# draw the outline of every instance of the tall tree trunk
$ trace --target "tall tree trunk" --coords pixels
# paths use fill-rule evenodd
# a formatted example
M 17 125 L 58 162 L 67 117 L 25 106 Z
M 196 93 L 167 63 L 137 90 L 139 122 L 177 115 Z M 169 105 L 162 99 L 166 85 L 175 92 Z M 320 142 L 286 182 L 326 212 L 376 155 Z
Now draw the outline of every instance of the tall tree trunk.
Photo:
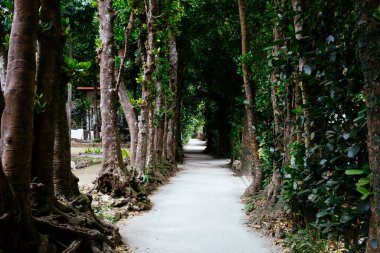
M 277 201 L 277 197 L 281 183 L 281 173 L 280 173 L 282 164 L 280 159 L 284 152 L 284 132 L 282 126 L 282 121 L 284 114 L 284 110 L 280 107 L 280 103 L 276 87 L 277 82 L 276 71 L 272 69 L 271 78 L 271 92 L 273 115 L 273 119 L 274 129 L 273 129 L 275 148 L 275 152 L 276 156 L 273 162 L 273 171 L 271 180 L 268 188 L 267 201 L 267 205 L 274 205 Z M 273 29 L 274 44 L 272 54 L 273 57 L 278 57 L 280 46 L 279 41 L 283 39 L 283 35 L 280 27 L 278 21 L 275 21 Z M 280 5 L 280 1 L 274 1 L 274 10 L 276 14 L 280 14 L 279 11 Z
M 279 105 L 276 89 L 274 86 L 277 81 L 275 72 L 272 72 L 271 79 L 272 86 L 271 89 L 272 105 L 273 111 L 274 125 L 275 151 L 278 155 L 273 162 L 273 171 L 271 180 L 268 188 L 267 199 L 267 205 L 274 205 L 277 201 L 277 195 L 278 195 L 281 183 L 281 172 L 280 174 L 282 163 L 278 160 L 283 154 L 284 149 L 283 148 L 283 143 L 284 137 L 281 125 L 282 111 Z
M 361 63 L 365 81 L 364 92 L 367 97 L 366 101 L 368 110 L 368 139 L 367 143 L 368 147 L 370 167 L 373 173 L 372 182 L 373 194 L 372 198 L 370 231 L 368 241 L 366 253 L 380 252 L 380 61 L 379 63 L 380 55 L 380 21 L 374 18 L 373 14 L 380 5 L 380 0 L 364 0 L 362 1 L 357 1 L 357 10 L 359 19 L 357 24 L 358 34 L 358 44 L 357 49 Z
M 146 167 L 150 168 L 155 162 L 155 153 L 154 146 L 155 134 L 154 119 L 155 115 L 154 112 L 154 108 L 152 102 L 147 106 L 149 106 L 149 110 L 148 108 L 149 113 L 148 128 L 148 137 L 147 154 L 147 158 Z
M 33 119 L 36 69 L 35 54 L 35 50 L 38 22 L 38 0 L 14 0 L 14 14 L 10 42 L 7 71 L 8 69 L 6 84 L 4 88 L 5 109 L 3 114 L 1 127 L 2 161 L 3 170 L 10 187 L 15 194 L 14 202 L 15 206 L 11 215 L 14 226 L 7 232 L 3 230 L 1 232 L 4 237 L 8 239 L 4 248 L 12 252 L 27 252 L 31 242 L 36 241 L 36 233 L 33 227 L 31 214 L 30 203 L 31 164 L 33 131 Z M 11 237 L 9 231 L 17 231 Z M 34 251 L 29 248 L 29 252 Z
M 72 114 L 71 116 L 72 110 L 72 91 L 73 87 L 71 83 L 68 83 L 67 86 L 68 86 L 67 103 L 67 109 L 66 107 L 67 113 L 67 120 L 69 128 L 69 139 L 71 142 L 71 138 L 72 120 Z M 72 59 L 73 57 L 73 41 L 72 36 L 73 35 L 69 34 L 69 44 L 68 42 L 69 50 L 69 59 Z
M 113 31 L 115 17 L 116 15 L 112 8 L 112 0 L 98 0 L 100 26 L 99 31 L 102 44 L 102 48 L 100 52 L 100 69 L 101 109 L 102 123 L 101 127 L 102 137 L 103 159 L 102 168 L 96 180 L 95 187 L 102 192 L 111 192 L 112 189 L 119 194 L 130 195 L 129 178 L 125 173 L 123 160 L 121 152 L 120 139 L 118 127 L 116 101 L 117 95 L 115 77 L 115 62 L 114 58 L 115 49 Z
M 168 149 L 166 144 L 167 142 L 168 137 L 169 121 L 168 109 L 167 107 L 166 112 L 164 118 L 164 127 L 163 144 L 162 155 L 162 159 L 165 160 L 167 159 L 167 153 Z M 168 105 L 165 106 L 168 107 Z
M 32 161 L 32 177 L 35 178 L 35 183 L 42 183 L 44 186 L 44 200 L 48 205 L 54 198 L 53 171 L 54 141 L 55 139 L 55 128 L 50 126 L 55 125 L 56 107 L 55 101 L 58 91 L 58 86 L 61 85 L 61 70 L 63 59 L 63 42 L 60 15 L 60 1 L 56 0 L 40 0 L 40 21 L 44 23 L 51 23 L 52 27 L 48 34 L 39 38 L 37 80 L 37 95 L 42 95 L 40 102 L 46 104 L 42 112 L 36 111 L 34 117 L 34 139 Z
M 246 191 L 246 194 L 250 194 L 259 191 L 261 187 L 263 179 L 263 174 L 262 165 L 259 156 L 259 146 L 254 129 L 256 123 L 255 116 L 255 90 L 254 83 L 250 79 L 249 67 L 247 65 L 244 61 L 244 56 L 248 51 L 248 40 L 246 16 L 246 0 L 238 0 L 241 34 L 242 52 L 243 58 L 242 65 L 244 88 L 246 99 L 246 103 L 245 108 L 247 120 L 249 127 L 249 134 L 251 141 L 252 147 L 252 151 L 254 166 L 255 170 L 253 171 L 254 179 L 252 183 Z
M 251 141 L 249 132 L 249 128 L 248 123 L 246 117 L 244 117 L 242 134 L 241 141 L 242 152 L 241 165 L 241 174 L 245 176 L 249 176 L 250 175 L 253 164 L 252 149 Z
M 156 155 L 156 160 L 159 161 L 163 158 L 163 151 L 164 145 L 163 147 L 164 139 L 164 129 L 165 127 L 164 112 L 165 96 L 163 84 L 161 80 L 157 80 L 156 83 L 156 90 L 157 94 L 156 101 L 155 114 L 157 118 L 157 125 L 155 139 L 155 144 L 154 148 L 156 152 L 155 157 Z
M 0 83 L 1 91 L 3 91 L 6 81 L 7 60 L 8 55 L 7 55 L 8 53 L 5 47 L 5 43 L 4 39 L 5 37 L 5 33 L 3 30 L 2 24 L 0 22 Z
M 314 155 L 309 152 L 309 151 L 314 145 L 317 141 L 318 134 L 322 139 L 323 133 L 317 134 L 317 130 L 316 127 L 322 127 L 323 123 L 321 122 L 312 122 L 316 120 L 312 118 L 311 111 L 313 106 L 317 99 L 316 95 L 318 94 L 317 90 L 318 86 L 314 84 L 308 84 L 306 81 L 300 80 L 297 77 L 302 96 L 303 118 L 304 119 L 303 128 L 304 145 L 306 150 L 306 156 L 309 158 Z M 305 38 L 303 34 L 303 28 L 305 25 L 305 21 L 301 18 L 301 14 L 304 10 L 308 4 L 308 1 L 292 0 L 292 6 L 295 13 L 294 19 L 295 35 L 297 40 L 302 41 L 307 39 L 307 37 Z M 304 54 L 305 51 L 309 51 L 310 49 L 301 48 L 299 51 L 298 75 L 303 72 L 307 61 L 307 59 Z M 305 41 L 301 44 L 305 46 L 311 45 L 309 42 Z M 317 37 L 319 34 L 313 34 L 313 37 Z
M 177 89 L 175 101 L 176 105 L 175 104 L 174 118 L 175 124 L 174 131 L 175 129 L 174 140 L 174 145 L 173 149 L 175 154 L 175 159 L 178 163 L 183 161 L 183 151 L 181 133 L 181 121 L 182 101 L 184 85 L 184 75 L 185 65 L 184 58 L 182 55 L 183 49 L 183 45 L 180 44 L 182 43 L 177 43 L 177 56 L 178 60 L 177 77 Z
M 17 248 L 18 240 L 20 235 L 16 235 L 16 237 L 12 234 L 7 232 L 12 231 L 14 224 L 13 216 L 17 216 L 17 204 L 15 206 L 15 200 L 17 197 L 14 193 L 9 186 L 7 179 L 3 171 L 3 167 L 1 163 L 1 158 L 0 161 L 0 251 L 4 250 L 8 251 Z M 4 97 L 2 92 L 0 92 L 0 111 L 2 115 L 5 106 L 4 101 Z
M 120 84 L 118 92 L 120 103 L 122 108 L 128 125 L 130 136 L 130 162 L 132 167 L 135 167 L 136 157 L 136 151 L 138 140 L 138 126 L 136 112 L 129 98 L 126 88 L 124 84 Z
M 122 59 L 118 73 L 116 84 L 116 89 L 118 90 L 118 94 L 121 105 L 128 125 L 130 136 L 130 163 L 132 167 L 135 167 L 136 157 L 136 153 L 138 132 L 137 119 L 136 112 L 129 98 L 125 85 L 121 83 L 122 79 L 122 75 L 124 66 L 127 59 L 128 51 L 128 41 L 133 29 L 135 21 L 135 13 L 134 6 L 136 2 L 133 3 L 129 19 L 128 24 L 124 32 L 124 46 Z
M 146 61 L 144 65 L 144 71 L 142 87 L 143 105 L 142 103 L 141 110 L 140 119 L 138 129 L 139 129 L 137 150 L 136 151 L 136 161 L 135 165 L 138 173 L 141 174 L 145 168 L 146 164 L 147 152 L 147 145 L 149 132 L 149 107 L 152 102 L 152 92 L 153 72 L 155 64 L 154 53 L 153 51 L 154 47 L 154 39 L 155 35 L 154 28 L 154 15 L 156 7 L 156 0 L 149 0 L 149 4 L 146 8 L 147 24 L 148 36 L 146 46 Z
M 94 90 L 94 100 L 93 107 L 94 119 L 93 130 L 94 136 L 94 140 L 96 139 L 100 140 L 100 130 L 99 117 L 99 113 L 98 98 L 97 100 L 98 95 L 98 91 L 96 90 Z
M 58 90 L 56 106 L 55 136 L 54 147 L 53 170 L 54 191 L 56 196 L 62 196 L 68 199 L 75 196 L 79 195 L 78 178 L 72 173 L 71 168 L 71 160 L 70 143 L 69 128 L 66 107 L 66 102 L 67 98 L 65 93 L 66 87 L 66 83 L 62 76 L 62 81 L 60 86 Z
M 166 153 L 166 159 L 171 162 L 175 163 L 175 141 L 176 141 L 175 137 L 176 131 L 175 126 L 176 128 L 175 116 L 177 103 L 178 89 L 177 84 L 178 86 L 178 55 L 176 41 L 173 35 L 172 36 L 169 31 L 169 59 L 171 66 L 169 76 L 169 85 L 173 95 L 169 109 L 167 134 L 166 145 L 167 150 Z

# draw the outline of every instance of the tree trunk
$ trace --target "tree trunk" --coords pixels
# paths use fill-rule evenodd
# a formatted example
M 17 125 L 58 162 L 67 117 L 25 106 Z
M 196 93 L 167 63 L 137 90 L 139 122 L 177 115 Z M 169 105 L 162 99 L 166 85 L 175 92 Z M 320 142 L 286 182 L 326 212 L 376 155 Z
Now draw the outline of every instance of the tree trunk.
M 174 145 L 173 149 L 175 154 L 175 159 L 178 163 L 183 161 L 183 151 L 181 133 L 181 120 L 182 102 L 184 82 L 184 77 L 185 63 L 181 53 L 183 52 L 182 48 L 184 47 L 180 45 L 177 45 L 178 64 L 177 75 L 177 89 L 175 101 L 176 105 L 175 104 L 174 118 L 175 124 L 174 131 L 175 129 L 174 141 Z
M 243 79 L 244 83 L 244 88 L 246 99 L 246 103 L 245 108 L 247 120 L 249 128 L 249 134 L 251 142 L 252 147 L 252 151 L 254 166 L 255 170 L 253 171 L 254 177 L 252 184 L 248 187 L 245 194 L 249 194 L 257 192 L 261 189 L 263 178 L 263 174 L 262 165 L 259 156 L 259 145 L 254 130 L 256 122 L 255 121 L 255 86 L 250 79 L 249 68 L 243 59 L 242 62 Z M 245 54 L 248 52 L 248 40 L 246 16 L 246 4 L 245 0 L 238 0 L 240 22 L 241 32 L 242 54 L 244 59 Z
M 14 202 L 15 206 L 11 213 L 6 215 L 10 215 L 13 225 L 11 230 L 1 230 L 2 237 L 7 238 L 6 245 L 1 245 L 1 247 L 12 252 L 32 252 L 29 242 L 36 242 L 36 233 L 33 227 L 30 206 L 31 158 L 32 154 L 33 126 L 33 119 L 36 69 L 35 56 L 35 43 L 37 34 L 38 10 L 38 1 L 34 0 L 14 0 L 14 14 L 10 39 L 10 44 L 8 57 L 7 76 L 6 84 L 4 88 L 5 109 L 2 118 L 1 136 L 2 150 L 2 162 L 3 170 L 10 187 L 15 194 Z M 14 231 L 17 233 L 8 233 Z
M 65 93 L 66 87 L 66 82 L 62 78 L 62 82 L 58 89 L 57 100 L 55 131 L 54 151 L 53 166 L 53 171 L 54 191 L 56 196 L 62 196 L 69 199 L 75 196 L 79 195 L 78 178 L 72 173 L 71 168 L 71 160 L 70 143 L 69 128 L 66 107 L 66 97 Z
M 380 21 L 374 18 L 373 14 L 380 4 L 380 0 L 365 0 L 361 1 L 357 1 L 358 21 L 357 25 L 358 33 L 358 43 L 357 50 L 360 59 L 365 80 L 365 84 L 364 91 L 367 98 L 366 100 L 368 111 L 368 141 L 367 141 L 369 156 L 369 163 L 373 173 L 372 182 L 373 193 L 372 200 L 372 208 L 371 206 L 372 216 L 370 226 L 370 230 L 367 247 L 367 252 L 379 252 L 380 246 L 380 98 L 380 65 L 379 61 L 380 57 Z
M 283 154 L 284 149 L 283 144 L 284 137 L 283 133 L 281 126 L 281 119 L 283 114 L 281 108 L 279 107 L 279 103 L 276 90 L 275 85 L 277 81 L 275 72 L 272 72 L 271 79 L 272 86 L 271 89 L 272 104 L 273 112 L 274 123 L 275 153 L 279 156 L 276 156 L 273 162 L 273 172 L 271 180 L 268 188 L 267 199 L 267 205 L 274 205 L 277 201 L 277 196 L 279 192 L 281 184 L 281 172 L 280 174 L 282 164 L 279 159 Z M 276 52 L 276 48 L 274 51 Z M 275 39 L 276 41 L 276 34 Z
M 156 7 L 156 0 L 150 0 L 146 11 L 148 36 L 146 46 L 146 61 L 144 65 L 144 71 L 142 87 L 142 93 L 143 103 L 141 107 L 141 111 L 139 124 L 138 143 L 136 151 L 136 167 L 138 174 L 142 174 L 143 170 L 144 170 L 146 165 L 147 151 L 147 145 L 149 133 L 149 107 L 152 102 L 152 93 L 151 93 L 153 78 L 153 72 L 155 64 L 154 53 L 153 51 L 154 47 L 154 15 Z
M 176 142 L 175 136 L 176 132 L 175 125 L 176 127 L 175 116 L 177 103 L 178 89 L 177 84 L 178 86 L 178 55 L 176 41 L 174 37 L 169 33 L 169 59 L 171 66 L 169 76 L 169 85 L 173 95 L 170 106 L 168 112 L 169 113 L 168 118 L 168 124 L 166 144 L 167 151 L 166 152 L 166 159 L 171 162 L 175 163 L 175 140 Z
M 101 113 L 102 123 L 101 127 L 102 137 L 103 159 L 103 164 L 95 183 L 95 188 L 103 192 L 110 192 L 113 190 L 119 194 L 130 195 L 129 182 L 129 178 L 125 173 L 123 160 L 121 152 L 120 139 L 118 127 L 116 101 L 117 95 L 115 77 L 115 64 L 114 55 L 115 49 L 113 31 L 114 20 L 116 15 L 112 8 L 112 0 L 98 0 L 100 26 L 99 31 L 102 44 L 102 48 L 100 52 L 100 77 L 101 99 Z
M 251 172 L 252 166 L 253 166 L 252 147 L 250 139 L 249 128 L 248 123 L 246 117 L 244 117 L 242 134 L 241 143 L 242 150 L 241 169 L 241 174 L 245 176 L 249 176 Z
M 156 160 L 159 161 L 164 158 L 163 157 L 163 150 L 165 123 L 164 113 L 165 95 L 162 81 L 157 79 L 156 84 L 156 90 L 157 94 L 156 101 L 155 113 L 157 118 L 157 125 L 155 139 L 155 146 L 154 148 L 156 152 L 155 157 L 156 155 Z
M 5 47 L 4 43 L 5 43 L 4 39 L 5 37 L 5 33 L 3 30 L 1 23 L 0 24 L 0 82 L 1 92 L 2 90 L 3 92 L 6 81 L 7 60 L 8 55 L 7 55 L 8 53 Z
M 94 131 L 94 139 L 100 139 L 100 130 L 98 108 L 97 92 L 95 89 L 95 95 L 94 108 L 94 123 L 93 127 Z
M 32 177 L 35 178 L 35 183 L 42 183 L 44 186 L 44 200 L 48 205 L 54 198 L 53 171 L 54 142 L 55 138 L 55 128 L 51 125 L 55 126 L 56 106 L 55 100 L 58 92 L 58 86 L 61 85 L 61 68 L 63 60 L 63 43 L 60 15 L 60 2 L 56 0 L 40 0 L 40 20 L 44 23 L 51 23 L 52 27 L 48 34 L 39 39 L 37 79 L 37 95 L 42 95 L 40 102 L 47 105 L 41 110 L 36 108 L 34 119 L 34 139 L 32 161 Z
M 3 172 L 3 167 L 1 163 L 1 158 L 0 160 L 0 250 L 9 250 L 17 248 L 18 241 L 17 240 L 22 238 L 14 238 L 13 234 L 11 235 L 7 232 L 12 230 L 14 225 L 13 217 L 9 217 L 12 215 L 12 210 L 14 210 L 18 207 L 14 205 L 16 197 L 13 192 L 10 188 L 6 177 Z M 0 92 L 0 112 L 2 113 L 4 109 L 5 104 L 4 103 L 4 99 L 3 94 L 4 93 Z M 9 234 L 12 238 L 9 238 Z
M 274 127 L 273 132 L 274 136 L 275 152 L 276 155 L 273 162 L 273 172 L 271 180 L 268 188 L 267 201 L 266 205 L 274 205 L 277 201 L 277 196 L 279 192 L 281 184 L 281 170 L 282 164 L 280 159 L 283 155 L 284 151 L 284 133 L 282 125 L 284 113 L 284 109 L 280 107 L 280 103 L 276 87 L 277 82 L 276 71 L 272 69 L 271 78 L 271 92 L 273 115 L 273 119 Z M 273 28 L 273 33 L 274 41 L 275 45 L 273 47 L 272 56 L 277 57 L 279 53 L 280 47 L 278 43 L 284 37 L 277 21 L 275 21 Z M 279 14 L 279 2 L 275 0 L 274 5 L 274 9 L 275 13 Z
M 132 167 L 135 167 L 136 158 L 136 154 L 138 131 L 138 126 L 136 112 L 133 106 L 130 101 L 126 88 L 124 84 L 120 84 L 118 92 L 120 103 L 122 108 L 128 125 L 130 136 L 130 162 Z
M 148 137 L 147 154 L 147 158 L 146 167 L 150 168 L 155 162 L 155 155 L 154 144 L 155 136 L 154 117 L 155 117 L 154 110 L 152 103 L 152 102 L 148 105 L 149 107 L 148 112 L 149 110 L 148 131 Z
M 67 109 L 66 107 L 67 113 L 67 120 L 69 128 L 69 139 L 71 142 L 71 138 L 72 120 L 72 89 L 73 87 L 71 83 L 68 83 L 67 86 L 68 86 L 67 103 Z M 69 44 L 68 42 L 69 48 L 69 59 L 72 59 L 73 57 L 73 41 L 71 33 L 69 36 Z
M 128 53 L 128 41 L 134 26 L 135 18 L 134 6 L 135 2 L 133 4 L 130 15 L 129 19 L 128 24 L 124 32 L 124 46 L 122 59 L 118 73 L 116 84 L 116 89 L 118 90 L 118 94 L 121 105 L 128 125 L 130 136 L 130 163 L 133 168 L 135 166 L 138 129 L 136 112 L 132 105 L 128 96 L 128 93 L 124 84 L 121 84 L 122 78 L 122 74 L 125 63 Z
M 167 153 L 168 149 L 166 143 L 167 143 L 169 126 L 169 120 L 168 109 L 167 109 L 165 114 L 164 121 L 164 127 L 163 144 L 162 155 L 162 159 L 165 160 L 167 159 Z M 168 106 L 167 104 L 166 107 Z

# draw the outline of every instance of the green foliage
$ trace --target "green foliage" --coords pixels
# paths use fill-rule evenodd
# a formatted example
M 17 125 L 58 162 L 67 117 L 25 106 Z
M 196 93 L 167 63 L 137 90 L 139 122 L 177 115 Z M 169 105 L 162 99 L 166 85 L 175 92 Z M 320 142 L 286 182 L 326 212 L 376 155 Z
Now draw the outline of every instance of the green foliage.
M 374 18 L 376 18 L 379 22 L 380 20 L 380 5 L 379 5 L 373 14 Z
M 122 149 L 121 152 L 122 150 L 122 155 L 124 159 L 129 159 L 130 157 L 130 153 L 128 149 Z
M 255 210 L 256 207 L 254 203 L 249 202 L 245 204 L 244 208 L 246 212 L 246 213 L 250 213 Z
M 101 218 L 107 220 L 112 223 L 116 223 L 118 221 L 116 217 L 114 212 L 112 212 L 112 206 L 110 205 L 103 205 L 103 206 L 95 208 L 93 208 L 94 214 Z
M 87 154 L 95 154 L 99 155 L 102 154 L 102 149 L 97 147 L 93 147 L 95 148 L 86 148 L 84 152 Z
M 87 76 L 92 65 L 93 64 L 89 61 L 83 62 L 79 62 L 78 60 L 74 59 L 70 59 L 70 58 L 66 56 L 65 59 L 65 64 L 64 69 L 66 73 L 66 74 L 70 79 L 73 82 L 80 82 L 81 79 Z
M 295 253 L 328 253 L 326 241 L 325 241 L 318 239 L 316 233 L 313 231 L 300 229 L 296 234 L 287 234 L 285 241 L 285 245 L 290 249 L 290 252 Z
M 87 113 L 87 112 L 90 108 L 90 104 L 87 98 L 85 97 L 77 97 L 79 98 L 74 98 L 72 102 L 72 115 L 73 127 L 81 128 L 84 127 L 86 121 Z
M 370 184 L 373 174 L 370 170 L 368 165 L 364 165 L 362 169 L 357 169 L 347 170 L 346 169 L 345 174 L 349 176 L 355 176 L 360 175 L 362 176 L 356 184 L 356 189 L 359 193 L 363 194 L 362 195 L 361 199 L 364 200 L 368 198 L 372 193 L 372 191 L 370 187 Z
M 46 110 L 47 102 L 45 101 L 43 101 L 43 94 L 38 94 L 35 92 L 34 106 L 34 110 L 36 114 L 38 114 L 42 113 Z

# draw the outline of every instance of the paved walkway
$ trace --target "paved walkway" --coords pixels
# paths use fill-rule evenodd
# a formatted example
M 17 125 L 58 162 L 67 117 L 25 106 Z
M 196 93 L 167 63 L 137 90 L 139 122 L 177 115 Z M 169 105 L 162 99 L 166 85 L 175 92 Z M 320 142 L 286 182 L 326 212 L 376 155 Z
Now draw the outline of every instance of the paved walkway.
M 239 198 L 246 188 L 241 178 L 233 176 L 231 171 L 224 167 L 227 160 L 215 159 L 201 153 L 204 148 L 204 142 L 192 139 L 186 149 L 186 159 L 182 171 L 160 190 L 151 196 L 153 207 L 151 211 L 118 224 L 123 238 L 129 245 L 134 253 L 267 253 L 281 252 L 278 248 L 271 246 L 271 242 L 266 238 L 251 230 L 244 225 L 244 207 Z

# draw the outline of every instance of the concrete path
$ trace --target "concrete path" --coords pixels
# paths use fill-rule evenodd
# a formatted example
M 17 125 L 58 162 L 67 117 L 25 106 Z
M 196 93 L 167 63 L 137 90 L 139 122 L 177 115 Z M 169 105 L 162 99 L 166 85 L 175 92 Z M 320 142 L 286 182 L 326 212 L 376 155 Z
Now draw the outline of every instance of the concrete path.
M 257 253 L 282 252 L 277 248 L 273 247 L 270 240 L 247 228 L 244 224 L 245 217 L 243 204 L 241 202 L 240 197 L 244 191 L 245 185 L 241 178 L 233 176 L 232 172 L 224 167 L 228 161 L 215 159 L 200 153 L 204 148 L 204 142 L 192 139 L 186 149 L 186 159 L 182 171 L 160 190 L 151 196 L 153 207 L 151 211 L 119 223 L 121 234 L 130 247 L 133 253 Z

